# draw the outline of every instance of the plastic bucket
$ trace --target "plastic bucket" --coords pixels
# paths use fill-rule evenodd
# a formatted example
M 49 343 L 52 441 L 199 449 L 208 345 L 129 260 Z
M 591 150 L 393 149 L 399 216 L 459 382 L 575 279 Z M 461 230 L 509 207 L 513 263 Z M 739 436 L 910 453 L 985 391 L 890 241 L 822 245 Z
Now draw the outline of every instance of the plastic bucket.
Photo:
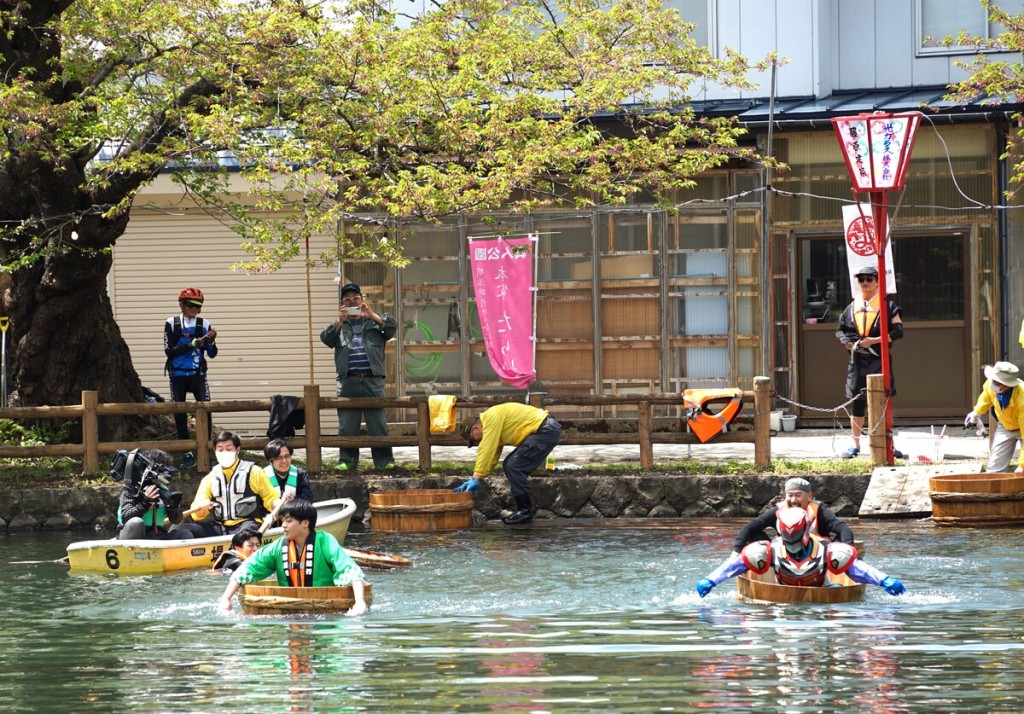
M 781 417 L 782 432 L 794 432 L 796 428 L 797 415 L 783 414 Z

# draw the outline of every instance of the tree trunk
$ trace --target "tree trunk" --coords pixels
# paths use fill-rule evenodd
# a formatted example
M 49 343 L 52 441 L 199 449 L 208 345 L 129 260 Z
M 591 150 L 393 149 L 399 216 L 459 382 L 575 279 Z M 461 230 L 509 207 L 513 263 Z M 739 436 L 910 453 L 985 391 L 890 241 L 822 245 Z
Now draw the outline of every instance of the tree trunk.
M 80 404 L 82 390 L 97 390 L 99 402 L 142 402 L 143 396 L 140 379 L 132 363 L 129 349 L 113 317 L 112 306 L 106 291 L 106 280 L 112 261 L 109 253 L 72 250 L 50 253 L 34 266 L 14 272 L 12 288 L 4 295 L 4 302 L 11 319 L 8 342 L 10 404 L 24 406 Z M 127 440 L 142 420 L 108 416 L 100 420 L 100 440 Z

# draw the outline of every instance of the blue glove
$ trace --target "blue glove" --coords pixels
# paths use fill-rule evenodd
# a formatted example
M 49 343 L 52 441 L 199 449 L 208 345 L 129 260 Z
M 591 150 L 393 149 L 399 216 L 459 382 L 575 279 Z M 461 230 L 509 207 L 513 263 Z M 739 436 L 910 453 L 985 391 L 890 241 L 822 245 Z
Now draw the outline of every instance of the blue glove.
M 881 587 L 889 594 L 893 596 L 898 596 L 906 592 L 905 587 L 900 580 L 887 575 L 881 582 Z
M 479 486 L 479 481 L 471 478 L 471 479 L 459 486 L 453 489 L 454 492 L 464 492 L 468 491 L 475 494 Z
M 715 587 L 715 583 L 707 578 L 702 578 L 696 585 L 696 590 L 700 597 L 703 598 Z

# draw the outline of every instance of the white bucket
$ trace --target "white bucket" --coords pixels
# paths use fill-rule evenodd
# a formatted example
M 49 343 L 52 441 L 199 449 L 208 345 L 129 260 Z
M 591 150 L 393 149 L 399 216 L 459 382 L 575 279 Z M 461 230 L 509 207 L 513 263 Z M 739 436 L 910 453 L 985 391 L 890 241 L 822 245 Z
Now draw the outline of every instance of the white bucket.
M 783 414 L 781 417 L 782 432 L 794 432 L 796 428 L 797 415 Z
M 770 430 L 773 431 L 778 432 L 782 430 L 782 420 L 783 410 L 770 411 Z
M 911 432 L 901 431 L 896 438 L 900 443 L 909 463 L 938 463 L 943 462 L 947 436 L 943 433 L 934 433 L 934 428 L 932 433 Z

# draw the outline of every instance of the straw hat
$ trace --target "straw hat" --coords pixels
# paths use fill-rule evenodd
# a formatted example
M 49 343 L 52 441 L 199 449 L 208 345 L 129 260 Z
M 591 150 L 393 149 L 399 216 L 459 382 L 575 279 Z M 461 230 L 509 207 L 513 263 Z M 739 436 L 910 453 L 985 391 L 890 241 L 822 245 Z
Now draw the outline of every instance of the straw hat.
M 1017 366 L 1012 363 L 1003 361 L 984 367 L 984 375 L 990 380 L 994 381 L 1012 388 L 1020 385 L 1024 385 L 1024 381 L 1019 378 L 1019 370 Z

